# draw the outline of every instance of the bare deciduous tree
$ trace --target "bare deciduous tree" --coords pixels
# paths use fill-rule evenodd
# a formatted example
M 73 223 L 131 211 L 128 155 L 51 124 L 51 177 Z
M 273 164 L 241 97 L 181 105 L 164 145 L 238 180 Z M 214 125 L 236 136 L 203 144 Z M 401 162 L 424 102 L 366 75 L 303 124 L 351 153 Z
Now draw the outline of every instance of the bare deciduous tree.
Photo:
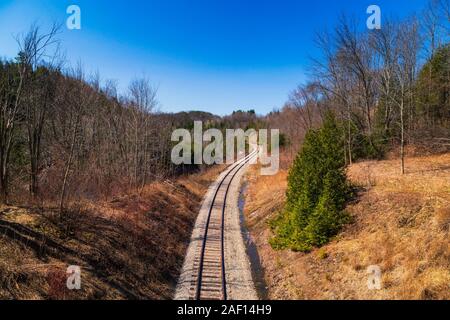
M 41 144 L 44 126 L 49 107 L 53 100 L 55 89 L 55 78 L 53 75 L 54 70 L 58 70 L 60 63 L 57 59 L 59 50 L 59 41 L 55 38 L 59 29 L 58 25 L 53 25 L 48 33 L 42 33 L 39 27 L 34 25 L 26 35 L 18 39 L 21 62 L 25 65 L 24 82 L 25 92 L 22 101 L 28 137 L 28 144 L 30 159 L 30 193 L 32 197 L 36 197 L 38 190 L 38 177 L 40 164 L 41 148 Z
M 133 138 L 134 160 L 134 168 L 133 183 L 136 188 L 146 183 L 148 175 L 149 165 L 149 143 L 151 136 L 150 119 L 150 115 L 157 105 L 156 96 L 156 91 L 150 84 L 149 80 L 145 78 L 133 80 L 129 86 L 130 102 L 129 106 L 132 116 Z M 141 181 L 140 182 L 138 176 L 142 176 Z M 142 171 L 142 175 L 140 175 L 140 170 Z

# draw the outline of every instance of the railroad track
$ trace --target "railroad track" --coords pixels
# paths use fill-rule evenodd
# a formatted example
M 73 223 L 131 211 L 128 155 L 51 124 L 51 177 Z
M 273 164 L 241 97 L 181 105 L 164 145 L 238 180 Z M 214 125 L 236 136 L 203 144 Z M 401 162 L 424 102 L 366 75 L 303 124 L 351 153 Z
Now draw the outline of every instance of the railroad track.
M 194 269 L 198 271 L 191 281 L 191 299 L 196 300 L 227 300 L 227 291 L 225 261 L 224 236 L 225 232 L 225 212 L 227 199 L 230 187 L 237 174 L 259 153 L 256 150 L 243 159 L 235 163 L 228 169 L 227 173 L 222 179 L 216 189 L 211 203 L 209 209 L 208 214 L 203 233 L 201 244 L 197 250 L 194 262 Z

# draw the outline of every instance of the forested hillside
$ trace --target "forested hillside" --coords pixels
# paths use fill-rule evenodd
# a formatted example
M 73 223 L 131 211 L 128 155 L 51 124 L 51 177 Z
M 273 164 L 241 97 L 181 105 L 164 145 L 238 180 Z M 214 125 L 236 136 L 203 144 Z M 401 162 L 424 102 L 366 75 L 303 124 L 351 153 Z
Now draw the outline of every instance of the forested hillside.
M 312 58 L 309 80 L 294 90 L 284 108 L 269 114 L 267 118 L 272 127 L 281 129 L 290 142 L 290 154 L 292 160 L 298 150 L 307 131 L 320 125 L 327 111 L 332 110 L 340 121 L 342 129 L 342 154 L 348 165 L 361 158 L 381 158 L 387 150 L 396 147 L 400 154 L 400 159 L 404 157 L 404 146 L 408 144 L 424 145 L 438 149 L 447 146 L 450 136 L 450 103 L 449 92 L 450 62 L 448 1 L 431 1 L 428 7 L 417 15 L 398 20 L 385 17 L 381 30 L 367 30 L 350 18 L 342 17 L 339 24 L 330 30 L 319 32 L 316 36 L 316 43 L 320 54 Z
M 274 128 L 280 128 L 288 143 L 282 158 L 283 170 L 274 177 L 257 177 L 255 172 L 249 176 L 249 188 L 245 213 L 263 263 L 271 299 L 448 299 L 450 276 L 449 228 L 450 218 L 449 160 L 450 150 L 450 21 L 448 1 L 433 1 L 421 14 L 400 20 L 385 20 L 380 30 L 367 30 L 345 17 L 330 31 L 319 33 L 315 39 L 321 54 L 313 58 L 310 81 L 294 90 L 284 108 L 266 116 L 267 122 Z M 376 291 L 367 286 L 370 266 L 379 268 L 380 286 Z
M 294 112 L 297 116 L 298 126 L 294 132 L 284 126 L 285 133 L 298 142 L 292 146 L 295 151 L 305 136 L 301 150 L 290 169 L 286 209 L 273 224 L 276 236 L 272 241 L 274 247 L 290 247 L 297 250 L 309 250 L 313 246 L 322 245 L 338 232 L 345 219 L 344 204 L 351 199 L 348 189 L 349 184 L 342 178 L 345 167 L 360 159 L 382 159 L 388 151 L 396 150 L 399 157 L 399 174 L 405 174 L 406 145 L 426 145 L 431 152 L 441 152 L 449 149 L 450 141 L 450 45 L 449 40 L 450 22 L 447 18 L 444 3 L 432 2 L 422 18 L 410 17 L 402 21 L 388 20 L 380 30 L 359 31 L 358 26 L 344 17 L 332 32 L 325 32 L 317 36 L 317 43 L 323 54 L 313 61 L 314 78 L 312 82 L 296 89 L 284 110 L 269 116 L 269 121 L 282 125 L 277 119 Z M 330 123 L 330 112 L 337 119 Z
M 33 25 L 29 32 L 18 38 L 18 53 L 16 59 L 0 59 L 0 195 L 0 299 L 171 299 L 192 229 L 204 193 L 221 168 L 209 170 L 200 165 L 182 166 L 173 165 L 170 159 L 172 146 L 171 135 L 175 128 L 192 128 L 194 121 L 220 122 L 221 118 L 210 113 L 190 111 L 174 114 L 160 113 L 155 89 L 147 78 L 133 79 L 125 93 L 119 93 L 115 81 L 102 81 L 100 75 L 88 76 L 82 66 L 70 67 L 60 54 L 57 27 L 47 31 Z M 71 264 L 76 264 L 82 269 L 83 288 L 79 293 L 66 289 L 66 269 Z
M 203 112 L 187 112 L 176 114 L 161 114 L 158 109 L 157 92 L 146 77 L 133 80 L 125 93 L 119 94 L 116 81 L 101 81 L 100 75 L 88 76 L 80 63 L 77 67 L 69 67 L 59 53 L 61 44 L 58 40 L 58 31 L 56 27 L 48 32 L 34 25 L 28 33 L 18 38 L 18 52 L 16 60 L 0 60 L 0 195 L 3 203 L 19 203 L 50 204 L 59 208 L 61 212 L 72 202 L 85 198 L 94 199 L 104 199 L 125 192 L 142 190 L 146 184 L 172 176 L 193 171 L 195 167 L 175 167 L 170 160 L 172 131 L 176 128 L 191 128 L 195 120 L 204 121 L 220 121 L 219 117 Z

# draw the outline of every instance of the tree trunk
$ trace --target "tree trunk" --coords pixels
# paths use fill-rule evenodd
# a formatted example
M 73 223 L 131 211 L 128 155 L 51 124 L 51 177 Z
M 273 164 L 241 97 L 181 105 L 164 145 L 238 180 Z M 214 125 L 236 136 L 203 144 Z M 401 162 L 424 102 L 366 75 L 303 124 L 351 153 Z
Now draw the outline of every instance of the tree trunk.
M 405 173 L 405 143 L 404 124 L 404 102 L 401 103 L 400 112 L 401 132 L 401 144 L 400 148 L 401 166 L 401 174 L 404 175 Z
M 0 174 L 0 192 L 1 200 L 2 204 L 7 205 L 8 203 L 8 182 L 7 171 L 5 168 L 4 160 L 2 158 L 2 166 Z
M 72 139 L 70 152 L 68 161 L 67 162 L 66 168 L 63 180 L 60 196 L 59 210 L 60 212 L 60 218 L 62 218 L 62 216 L 64 208 L 64 203 L 68 181 L 69 174 L 70 172 L 74 154 L 75 149 L 76 139 L 78 129 L 78 125 L 79 119 L 76 119 L 77 122 L 75 126 Z
M 348 148 L 349 164 L 352 165 L 353 163 L 353 161 L 352 156 L 353 158 L 352 151 L 352 144 L 351 127 L 351 112 L 349 104 L 348 107 Z

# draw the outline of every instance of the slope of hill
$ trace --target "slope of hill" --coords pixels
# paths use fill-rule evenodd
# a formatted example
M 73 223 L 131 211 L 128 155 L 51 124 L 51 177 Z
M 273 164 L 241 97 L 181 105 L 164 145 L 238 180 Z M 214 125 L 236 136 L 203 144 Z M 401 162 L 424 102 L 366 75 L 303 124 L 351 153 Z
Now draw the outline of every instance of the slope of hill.
M 258 177 L 256 170 L 250 175 L 245 212 L 250 229 L 258 249 L 265 272 L 270 298 L 275 299 L 450 299 L 450 153 L 444 155 L 410 158 L 406 161 L 407 175 L 400 176 L 399 160 L 374 161 L 357 163 L 348 169 L 348 177 L 358 188 L 358 198 L 346 208 L 355 220 L 337 237 L 329 244 L 308 254 L 273 250 L 268 243 L 271 233 L 268 223 L 283 207 L 287 173 L 282 171 L 275 177 Z M 367 268 L 372 265 L 380 266 L 382 273 L 382 290 L 369 290 Z
M 220 168 L 218 167 L 201 174 L 193 175 L 174 181 L 159 182 L 148 185 L 140 195 L 133 194 L 124 196 L 107 203 L 94 203 L 90 202 L 78 203 L 80 209 L 74 210 L 61 222 L 56 211 L 19 207 L 0 207 L 0 299 L 171 299 L 173 295 L 201 201 L 209 185 L 216 177 Z M 81 290 L 69 291 L 66 286 L 66 271 L 69 265 L 81 266 Z

